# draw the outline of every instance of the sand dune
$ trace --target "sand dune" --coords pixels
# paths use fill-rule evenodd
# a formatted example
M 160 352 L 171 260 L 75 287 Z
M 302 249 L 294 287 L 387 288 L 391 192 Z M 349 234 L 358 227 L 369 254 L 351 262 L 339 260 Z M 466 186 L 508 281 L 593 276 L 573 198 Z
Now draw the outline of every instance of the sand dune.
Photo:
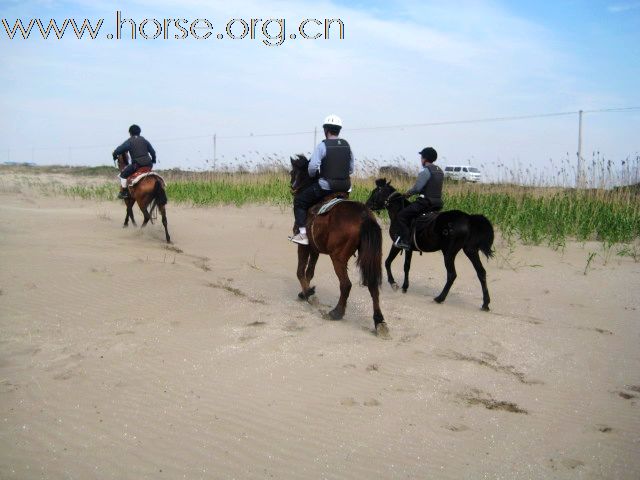
M 338 299 L 337 280 L 326 257 L 321 257 L 316 275 L 317 301 L 311 304 L 297 300 L 296 251 L 286 239 L 292 221 L 290 211 L 272 207 L 193 208 L 169 204 L 168 213 L 173 245 L 165 245 L 160 224 L 144 230 L 121 228 L 124 209 L 118 202 L 100 203 L 42 196 L 5 184 L 0 194 L 0 410 L 0 478 L 98 479 L 183 478 L 317 478 L 340 479 L 381 478 L 599 478 L 636 479 L 640 477 L 640 296 L 640 265 L 627 258 L 597 259 L 584 276 L 587 255 L 599 246 L 570 244 L 563 252 L 537 247 L 501 248 L 498 258 L 487 263 L 492 312 L 481 312 L 481 289 L 469 261 L 462 255 L 457 259 L 458 279 L 443 306 L 431 301 L 444 285 L 445 271 L 440 255 L 415 256 L 407 295 L 383 286 L 381 301 L 393 340 L 381 341 L 372 332 L 371 304 L 367 289 L 354 285 L 344 321 L 330 322 L 321 317 Z M 395 263 L 396 279 L 401 278 L 401 259 Z M 355 285 L 358 277 L 352 264 L 351 275 Z

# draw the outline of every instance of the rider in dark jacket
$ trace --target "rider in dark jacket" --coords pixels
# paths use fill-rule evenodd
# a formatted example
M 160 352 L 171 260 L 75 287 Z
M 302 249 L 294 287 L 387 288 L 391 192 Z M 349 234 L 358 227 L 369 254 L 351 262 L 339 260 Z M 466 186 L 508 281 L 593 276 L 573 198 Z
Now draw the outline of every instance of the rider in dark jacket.
M 129 129 L 130 137 L 113 151 L 113 158 L 116 159 L 118 155 L 128 152 L 131 158 L 131 163 L 123 169 L 119 176 L 121 184 L 121 191 L 118 197 L 122 199 L 128 198 L 127 179 L 130 176 L 141 167 L 147 166 L 151 166 L 156 163 L 156 153 L 150 142 L 140 135 L 142 129 L 137 125 L 132 125 Z
M 413 220 L 423 213 L 440 210 L 443 206 L 442 195 L 442 191 L 444 179 L 444 174 L 440 168 L 434 164 L 437 158 L 437 153 L 435 149 L 428 147 L 419 152 L 423 169 L 418 176 L 415 185 L 405 193 L 406 198 L 418 193 L 417 200 L 399 212 L 397 219 L 397 223 L 400 229 L 400 234 L 394 243 L 395 246 L 408 250 L 412 249 L 411 248 L 409 239 L 410 235 L 410 227 Z
M 304 245 L 309 244 L 306 232 L 307 210 L 328 195 L 334 192 L 347 192 L 351 189 L 350 176 L 354 170 L 354 161 L 351 149 L 347 141 L 338 137 L 342 126 L 342 120 L 335 115 L 329 115 L 325 120 L 323 126 L 326 138 L 317 146 L 309 162 L 308 169 L 309 176 L 313 178 L 319 173 L 319 179 L 297 195 L 294 200 L 294 207 L 295 223 L 299 230 L 299 234 L 288 238 L 293 242 Z

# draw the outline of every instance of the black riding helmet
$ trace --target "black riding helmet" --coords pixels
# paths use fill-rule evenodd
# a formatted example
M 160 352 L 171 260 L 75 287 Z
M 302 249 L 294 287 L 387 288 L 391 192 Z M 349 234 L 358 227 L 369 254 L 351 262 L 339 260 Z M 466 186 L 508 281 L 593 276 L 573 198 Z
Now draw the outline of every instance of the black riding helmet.
M 438 156 L 437 152 L 434 148 L 430 147 L 426 147 L 418 153 L 422 156 L 421 157 L 425 159 L 431 163 L 435 162 Z

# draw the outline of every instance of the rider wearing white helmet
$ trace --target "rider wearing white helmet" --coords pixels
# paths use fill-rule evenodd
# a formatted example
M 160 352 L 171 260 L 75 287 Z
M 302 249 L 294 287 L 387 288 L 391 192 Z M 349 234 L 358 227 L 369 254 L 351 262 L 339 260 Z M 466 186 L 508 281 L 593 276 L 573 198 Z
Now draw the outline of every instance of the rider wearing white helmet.
M 308 245 L 308 239 L 306 233 L 307 210 L 332 192 L 347 192 L 351 189 L 350 176 L 354 170 L 354 161 L 351 149 L 347 141 L 339 137 L 342 126 L 342 120 L 336 115 L 328 115 L 323 124 L 325 139 L 315 149 L 309 162 L 308 171 L 311 178 L 319 176 L 318 180 L 297 195 L 294 200 L 294 212 L 296 225 L 299 230 L 298 234 L 289 239 L 293 242 L 304 245 Z

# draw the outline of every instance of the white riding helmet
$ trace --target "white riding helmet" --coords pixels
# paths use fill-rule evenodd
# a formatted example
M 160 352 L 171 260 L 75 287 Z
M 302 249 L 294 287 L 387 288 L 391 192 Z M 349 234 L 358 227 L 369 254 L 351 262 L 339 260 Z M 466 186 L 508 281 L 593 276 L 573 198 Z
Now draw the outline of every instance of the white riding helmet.
M 334 126 L 342 128 L 342 120 L 336 115 L 332 114 L 328 116 L 327 116 L 324 121 L 323 126 Z

